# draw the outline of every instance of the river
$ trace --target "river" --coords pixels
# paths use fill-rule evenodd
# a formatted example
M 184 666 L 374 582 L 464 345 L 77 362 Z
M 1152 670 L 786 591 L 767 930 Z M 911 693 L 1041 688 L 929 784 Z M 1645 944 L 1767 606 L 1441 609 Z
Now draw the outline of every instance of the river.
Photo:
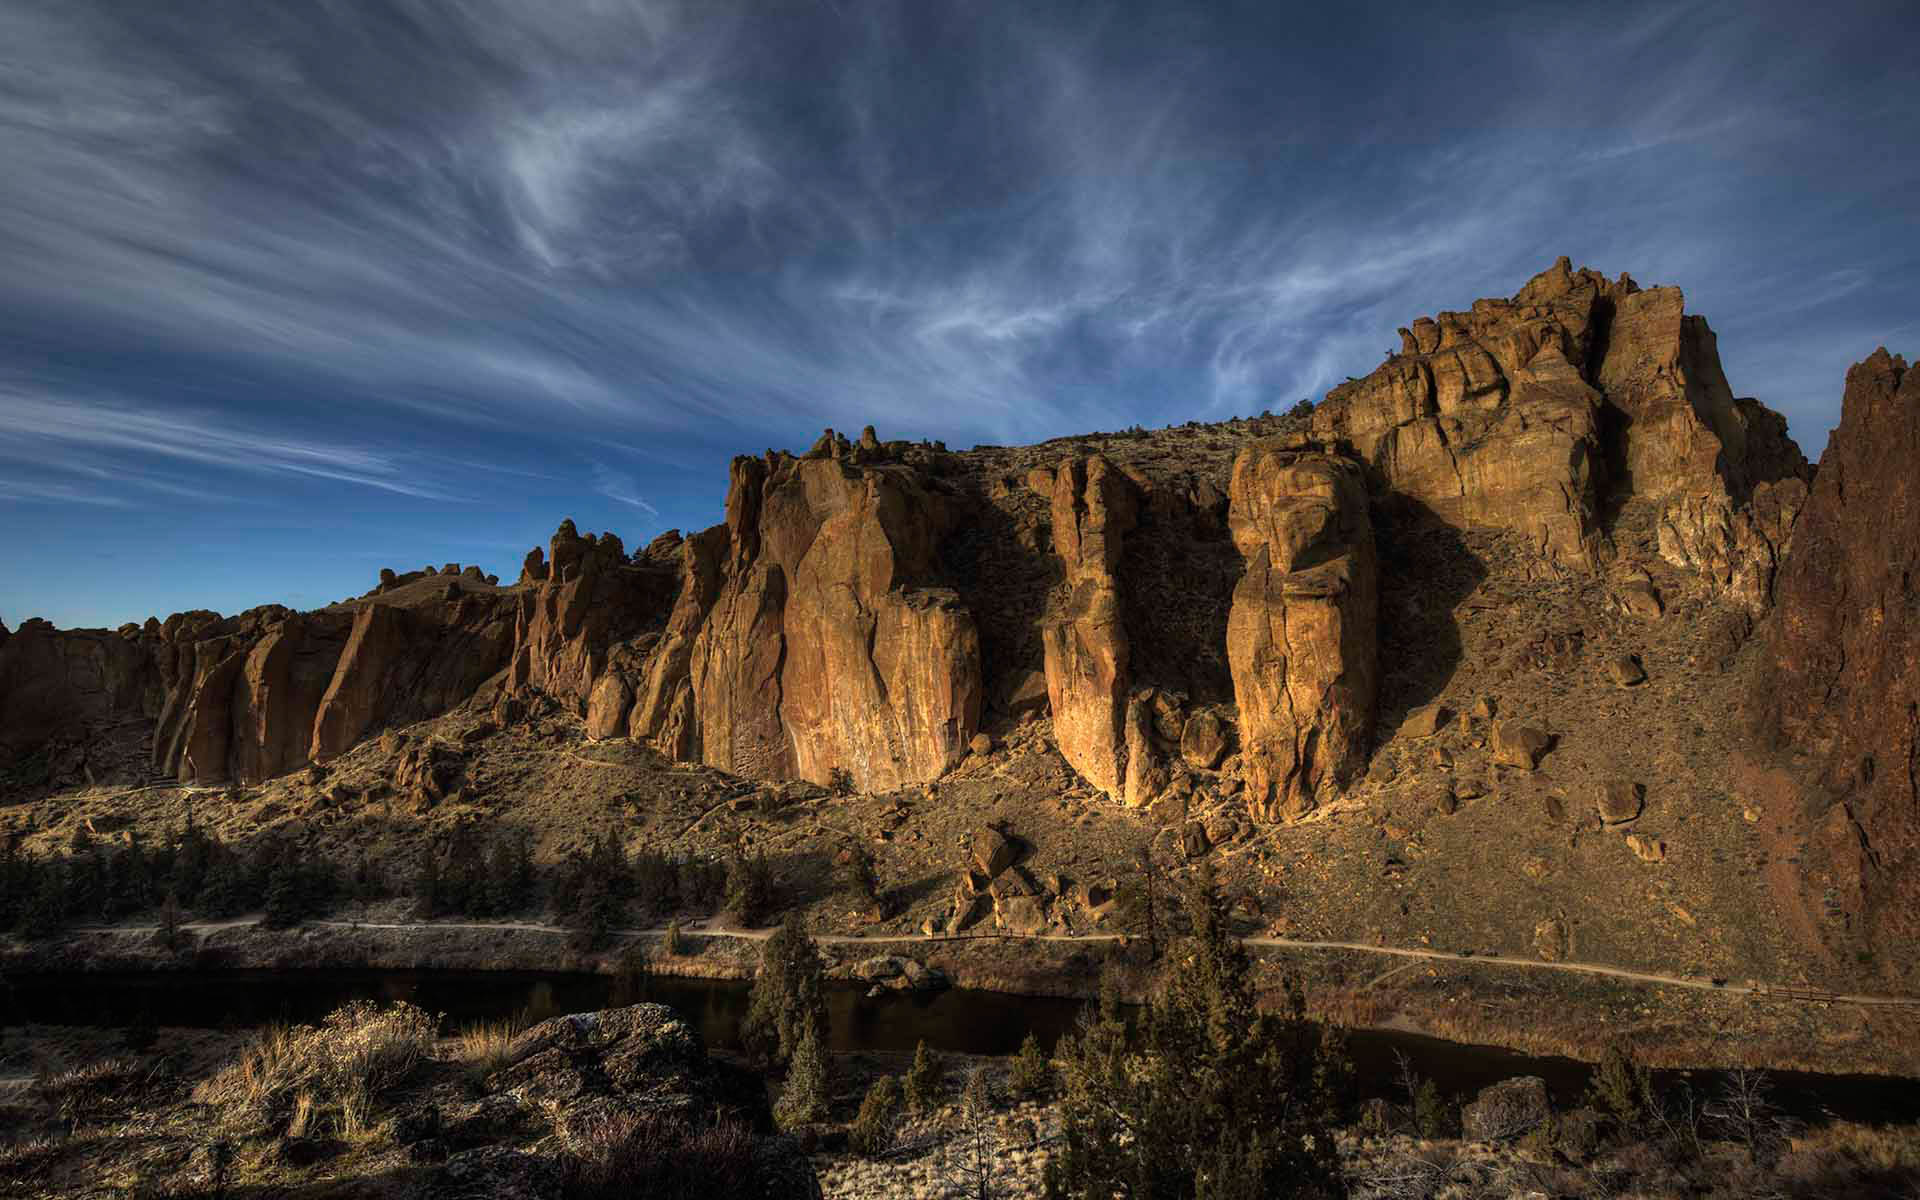
M 750 989 L 746 982 L 652 976 L 635 986 L 608 975 L 556 972 L 493 972 L 357 969 L 350 970 L 162 972 L 16 976 L 0 981 L 0 1023 L 121 1027 L 140 1022 L 190 1028 L 250 1028 L 274 1022 L 315 1022 L 350 999 L 405 1000 L 445 1017 L 445 1028 L 516 1016 L 534 1019 L 649 999 L 672 1006 L 715 1048 L 736 1049 Z M 859 985 L 831 985 L 828 994 L 832 1049 L 907 1056 L 922 1039 L 938 1051 L 982 1055 L 1011 1055 L 1030 1032 L 1047 1048 L 1075 1027 L 1085 1006 L 1079 1001 L 960 989 L 923 994 L 889 992 L 870 997 Z M 1513 1075 L 1540 1075 L 1561 1104 L 1578 1103 L 1591 1069 L 1577 1060 L 1457 1043 L 1395 1030 L 1353 1030 L 1349 1043 L 1364 1095 L 1397 1096 L 1398 1053 L 1449 1094 L 1466 1095 Z M 1775 1100 L 1803 1120 L 1835 1117 L 1863 1121 L 1920 1121 L 1920 1081 L 1892 1077 L 1774 1072 Z M 1716 1072 L 1659 1072 L 1664 1085 L 1686 1082 L 1708 1097 L 1720 1083 Z

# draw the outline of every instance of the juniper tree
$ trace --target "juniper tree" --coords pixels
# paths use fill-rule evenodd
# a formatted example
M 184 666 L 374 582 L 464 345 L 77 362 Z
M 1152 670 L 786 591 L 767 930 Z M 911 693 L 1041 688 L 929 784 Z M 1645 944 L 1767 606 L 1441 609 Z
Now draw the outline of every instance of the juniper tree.
M 828 1025 L 824 980 L 824 962 L 801 914 L 791 912 L 779 928 L 766 939 L 750 997 L 749 1009 L 742 1031 L 743 1044 L 766 1061 L 789 1063 L 804 1037 L 812 1035 L 820 1048 L 828 1045 Z
M 1158 986 L 1132 1034 L 1111 992 L 1077 1038 L 1065 1040 L 1055 1054 L 1061 1065 L 1063 1146 L 1047 1167 L 1047 1186 L 1052 1196 L 1091 1198 L 1122 1194 L 1158 1197 L 1283 1197 L 1337 1195 L 1340 1177 L 1329 1124 L 1332 1097 L 1343 1072 L 1331 1059 L 1338 1053 L 1307 1020 L 1298 989 L 1289 989 L 1289 1011 L 1276 1015 L 1257 1009 L 1248 952 L 1231 930 L 1225 906 L 1205 871 L 1183 904 L 1192 932 L 1172 946 Z

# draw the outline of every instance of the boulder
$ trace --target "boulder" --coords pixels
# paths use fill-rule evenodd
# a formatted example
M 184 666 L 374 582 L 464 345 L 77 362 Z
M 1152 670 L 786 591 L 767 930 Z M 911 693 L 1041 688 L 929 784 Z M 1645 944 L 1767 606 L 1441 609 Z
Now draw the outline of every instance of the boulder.
M 972 834 L 970 845 L 970 861 L 987 880 L 993 880 L 1014 863 L 1018 855 L 1018 847 L 1004 833 L 989 827 L 981 827 Z
M 1607 780 L 1600 785 L 1596 799 L 1596 811 L 1603 824 L 1612 825 L 1623 824 L 1635 820 L 1641 814 L 1643 803 L 1643 788 L 1639 784 L 1625 779 L 1616 778 Z
M 991 753 L 993 746 L 993 739 L 989 734 L 982 732 L 974 735 L 969 744 L 970 753 L 983 756 Z
M 1647 675 L 1638 658 L 1632 655 L 1618 655 L 1609 659 L 1606 666 L 1607 673 L 1615 685 L 1624 688 L 1630 688 L 1645 682 Z
M 1402 723 L 1399 732 L 1400 737 L 1411 739 L 1421 739 L 1433 736 L 1444 726 L 1450 714 L 1443 704 L 1437 701 L 1413 710 Z
M 1190 859 L 1197 859 L 1205 856 L 1211 845 L 1205 825 L 1198 821 L 1188 821 L 1182 829 L 1180 843 L 1183 854 Z
M 1553 1115 L 1546 1082 L 1538 1077 L 1527 1076 L 1506 1080 L 1481 1090 L 1474 1100 L 1461 1107 L 1462 1138 L 1467 1141 L 1492 1142 L 1517 1138 L 1546 1122 Z
M 1663 862 L 1666 857 L 1666 845 L 1660 838 L 1649 835 L 1634 833 L 1626 836 L 1626 845 L 1633 854 L 1644 862 L 1653 863 Z
M 1531 770 L 1536 769 L 1541 758 L 1551 746 L 1551 736 L 1536 728 L 1513 720 L 1495 725 L 1492 741 L 1493 761 L 1497 764 Z
M 1568 956 L 1569 934 L 1566 923 L 1558 918 L 1548 918 L 1537 923 L 1534 930 L 1535 951 L 1540 959 L 1547 962 L 1556 962 L 1564 960 Z
M 1227 657 L 1238 708 L 1242 774 L 1252 815 L 1260 821 L 1288 821 L 1306 814 L 1329 791 L 1345 786 L 1364 769 L 1377 695 L 1377 564 L 1362 471 L 1355 461 L 1329 454 L 1288 450 L 1273 438 L 1249 445 L 1235 460 L 1229 495 L 1229 528 L 1247 567 L 1235 589 L 1227 627 Z
M 1651 621 L 1660 619 L 1664 613 L 1664 605 L 1659 593 L 1650 582 L 1633 581 L 1622 585 L 1615 592 L 1615 597 L 1622 610 L 1640 619 Z
M 1186 721 L 1179 744 L 1182 759 L 1195 770 L 1211 770 L 1217 766 L 1228 750 L 1228 737 L 1226 725 L 1213 710 L 1203 709 L 1195 713 Z
M 1031 936 L 1044 932 L 1049 924 L 1046 901 L 1039 895 L 1019 894 L 994 898 L 994 913 L 996 926 L 1016 934 Z

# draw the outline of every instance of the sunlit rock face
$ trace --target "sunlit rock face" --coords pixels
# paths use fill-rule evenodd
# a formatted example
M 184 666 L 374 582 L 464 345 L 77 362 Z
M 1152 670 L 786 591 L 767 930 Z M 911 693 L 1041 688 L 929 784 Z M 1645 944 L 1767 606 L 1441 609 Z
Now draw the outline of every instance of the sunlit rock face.
M 1290 450 L 1273 440 L 1244 449 L 1235 463 L 1229 495 L 1229 522 L 1234 542 L 1246 559 L 1246 571 L 1232 597 L 1227 647 L 1240 723 L 1243 775 L 1251 814 L 1260 821 L 1292 820 L 1311 810 L 1319 797 L 1349 781 L 1364 765 L 1373 724 L 1377 685 L 1377 563 L 1362 468 L 1351 459 L 1318 452 Z

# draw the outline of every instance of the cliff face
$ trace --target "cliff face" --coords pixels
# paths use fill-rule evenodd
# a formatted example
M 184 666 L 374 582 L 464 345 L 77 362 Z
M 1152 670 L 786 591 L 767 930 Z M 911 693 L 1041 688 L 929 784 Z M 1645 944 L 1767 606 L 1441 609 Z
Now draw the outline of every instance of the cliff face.
M 523 623 L 520 654 L 541 648 L 534 660 L 567 664 L 565 671 L 516 668 L 514 681 L 585 701 L 593 736 L 628 734 L 679 760 L 701 762 L 752 778 L 833 781 L 841 772 L 863 790 L 883 790 L 935 778 L 963 756 L 978 727 L 981 698 L 980 648 L 971 615 L 940 581 L 936 547 L 956 515 L 937 482 L 909 461 L 911 447 L 867 438 L 857 447 L 831 436 L 808 455 L 734 460 L 725 523 L 680 545 L 677 597 L 644 593 L 634 572 L 618 573 L 592 604 L 566 593 L 582 584 L 560 572 L 536 585 L 525 604 L 554 618 Z M 611 648 L 600 643 L 623 632 L 628 640 Z
M 1920 373 L 1883 348 L 1848 371 L 1840 425 L 1831 435 L 1778 579 L 1773 613 L 1763 630 L 1766 652 L 1757 665 L 1755 709 L 1767 734 L 1805 754 L 1815 765 L 1815 779 L 1802 816 L 1811 859 L 1803 879 L 1809 890 L 1831 894 L 1850 925 L 1848 940 L 1877 949 L 1889 970 L 1911 970 L 1920 947 L 1920 466 Z
M 1287 820 L 1304 815 L 1327 789 L 1342 786 L 1364 767 L 1371 739 L 1376 695 L 1377 561 L 1361 469 L 1354 460 L 1318 453 L 1296 453 L 1268 440 L 1243 451 L 1236 462 L 1230 492 L 1230 523 L 1234 541 L 1247 560 L 1246 572 L 1234 593 L 1226 640 L 1243 743 L 1243 771 L 1250 813 L 1258 820 Z
M 631 556 L 616 535 L 582 535 L 567 521 L 505 589 L 468 567 L 384 575 L 370 596 L 312 613 L 185 614 L 121 632 L 57 633 L 30 623 L 0 644 L 0 738 L 17 753 L 57 729 L 121 719 L 152 720 L 154 767 L 179 780 L 258 779 L 336 757 L 385 724 L 448 710 L 505 666 L 499 717 L 512 718 L 517 697 L 540 692 L 577 713 L 591 738 L 634 738 L 670 758 L 766 780 L 801 778 L 880 792 L 936 779 L 964 760 L 982 723 L 1046 719 L 1065 764 L 1111 799 L 1132 806 L 1210 804 L 1245 790 L 1244 811 L 1258 821 L 1294 821 L 1342 794 L 1374 754 L 1380 668 L 1381 518 L 1520 535 L 1541 572 L 1606 572 L 1624 603 L 1658 619 L 1659 597 L 1618 560 L 1613 534 L 1626 523 L 1721 601 L 1763 615 L 1807 496 L 1808 469 L 1777 415 L 1731 394 L 1707 323 L 1685 311 L 1680 291 L 1576 270 L 1564 258 L 1511 296 L 1414 322 L 1386 364 L 1332 391 L 1309 418 L 1235 422 L 1198 431 L 1176 458 L 1142 442 L 970 450 L 826 434 L 807 452 L 733 461 L 723 524 L 683 539 L 672 532 Z
M 1701 570 L 1759 609 L 1807 471 L 1804 459 L 1785 436 L 1784 423 L 1754 402 L 1735 400 L 1720 367 L 1714 336 L 1703 318 L 1687 315 L 1679 288 L 1642 289 L 1625 275 L 1613 282 L 1590 270 L 1573 271 L 1564 257 L 1507 300 L 1478 300 L 1468 312 L 1445 312 L 1402 329 L 1403 350 L 1368 376 L 1334 389 L 1313 416 L 1313 437 L 1351 452 L 1372 470 L 1376 489 L 1425 506 L 1454 526 L 1510 529 L 1524 534 L 1544 558 L 1568 566 L 1594 570 L 1611 556 L 1602 516 L 1629 499 L 1650 502 L 1663 511 L 1662 549 L 1671 562 Z M 1786 519 L 1739 519 L 1756 487 L 1789 481 L 1770 505 Z
M 399 590 L 305 614 L 273 605 L 228 618 L 201 610 L 118 630 L 55 630 L 44 622 L 29 622 L 0 648 L 0 747 L 20 756 L 129 724 L 146 724 L 151 733 L 150 772 L 185 783 L 255 782 L 332 758 L 386 723 L 436 715 L 464 701 L 504 664 L 512 633 L 506 595 L 475 579 L 416 576 Z

